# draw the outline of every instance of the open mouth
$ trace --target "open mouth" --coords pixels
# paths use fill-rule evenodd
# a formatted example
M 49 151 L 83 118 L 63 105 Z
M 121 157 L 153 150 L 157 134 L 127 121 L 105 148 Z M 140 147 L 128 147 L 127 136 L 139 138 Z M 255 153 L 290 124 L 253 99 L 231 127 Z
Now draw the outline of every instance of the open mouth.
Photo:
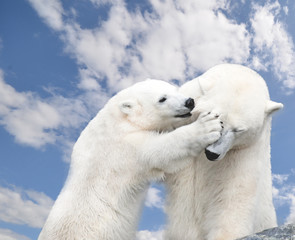
M 192 116 L 191 112 L 188 112 L 188 113 L 181 115 L 177 115 L 174 117 L 179 118 L 186 118 Z

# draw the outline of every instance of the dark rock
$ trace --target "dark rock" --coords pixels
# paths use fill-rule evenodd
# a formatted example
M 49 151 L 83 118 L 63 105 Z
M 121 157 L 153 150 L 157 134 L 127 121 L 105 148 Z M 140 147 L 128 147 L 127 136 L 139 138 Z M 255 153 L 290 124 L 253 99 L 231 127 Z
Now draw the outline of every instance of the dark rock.
M 241 240 L 274 240 L 278 239 L 285 240 L 295 240 L 295 225 L 289 224 L 290 225 L 285 225 L 274 228 L 268 229 L 263 231 L 259 233 L 254 234 L 240 239 Z

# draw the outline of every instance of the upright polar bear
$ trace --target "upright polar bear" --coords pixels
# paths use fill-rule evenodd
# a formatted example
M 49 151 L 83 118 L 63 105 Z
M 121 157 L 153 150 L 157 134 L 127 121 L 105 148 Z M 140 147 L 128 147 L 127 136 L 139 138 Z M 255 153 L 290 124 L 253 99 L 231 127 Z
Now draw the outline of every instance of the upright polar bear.
M 199 77 L 183 85 L 180 91 L 194 98 L 196 102 L 195 113 L 214 108 L 221 113 L 220 117 L 224 124 L 224 129 L 219 141 L 208 147 L 204 153 L 197 157 L 184 169 L 174 174 L 168 174 L 166 179 L 168 188 L 167 210 L 169 221 L 165 238 L 171 240 L 231 240 L 259 231 L 276 226 L 276 215 L 272 200 L 272 186 L 270 156 L 270 144 L 271 114 L 282 107 L 282 104 L 270 101 L 267 87 L 263 79 L 255 72 L 245 67 L 239 65 L 223 64 L 212 68 Z
M 112 98 L 82 132 L 73 149 L 72 158 L 69 175 L 65 185 L 54 205 L 38 240 L 130 240 L 135 238 L 136 227 L 142 201 L 150 180 L 163 179 L 164 171 L 172 173 L 188 164 L 192 156 L 198 155 L 205 147 L 214 142 L 220 137 L 221 126 L 220 121 L 214 114 L 203 114 L 199 120 L 189 125 L 178 128 L 174 131 L 168 132 L 173 129 L 174 124 L 178 125 L 183 118 L 190 117 L 190 113 L 194 106 L 193 100 L 184 96 L 177 91 L 176 87 L 162 81 L 148 80 L 134 85 L 122 91 Z

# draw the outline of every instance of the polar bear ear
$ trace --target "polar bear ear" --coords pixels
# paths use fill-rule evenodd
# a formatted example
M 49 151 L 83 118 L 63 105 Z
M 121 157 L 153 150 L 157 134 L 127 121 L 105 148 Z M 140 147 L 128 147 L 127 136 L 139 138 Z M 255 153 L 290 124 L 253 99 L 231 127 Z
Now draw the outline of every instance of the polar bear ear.
M 266 114 L 270 115 L 271 114 L 281 109 L 282 107 L 283 109 L 283 105 L 282 103 L 278 103 L 273 101 L 269 101 L 267 104 L 266 109 Z
M 130 100 L 125 100 L 120 103 L 119 106 L 120 109 L 123 113 L 128 115 L 132 113 L 133 112 L 135 107 L 136 107 L 137 103 L 136 101 L 129 99 Z

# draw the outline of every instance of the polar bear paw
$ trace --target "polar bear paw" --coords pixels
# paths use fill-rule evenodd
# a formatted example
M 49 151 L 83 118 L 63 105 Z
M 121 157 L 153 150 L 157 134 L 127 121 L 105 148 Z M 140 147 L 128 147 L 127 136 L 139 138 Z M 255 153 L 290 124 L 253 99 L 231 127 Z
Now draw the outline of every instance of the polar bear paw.
M 199 118 L 197 121 L 201 124 L 201 128 L 199 129 L 203 132 L 199 135 L 203 135 L 205 147 L 217 141 L 221 136 L 221 132 L 223 128 L 223 122 L 219 119 L 220 114 L 216 112 L 206 112 L 208 113 L 204 113 L 200 114 Z
M 218 140 L 221 136 L 221 132 L 223 128 L 223 122 L 222 122 L 219 117 L 221 115 L 216 112 L 203 112 L 205 113 L 201 113 L 197 120 L 193 123 L 192 124 L 195 129 L 193 138 L 198 138 L 196 139 L 194 144 L 195 144 L 194 148 L 198 151 L 198 148 L 202 148 L 202 150 L 208 146 L 208 145 L 212 144 Z

